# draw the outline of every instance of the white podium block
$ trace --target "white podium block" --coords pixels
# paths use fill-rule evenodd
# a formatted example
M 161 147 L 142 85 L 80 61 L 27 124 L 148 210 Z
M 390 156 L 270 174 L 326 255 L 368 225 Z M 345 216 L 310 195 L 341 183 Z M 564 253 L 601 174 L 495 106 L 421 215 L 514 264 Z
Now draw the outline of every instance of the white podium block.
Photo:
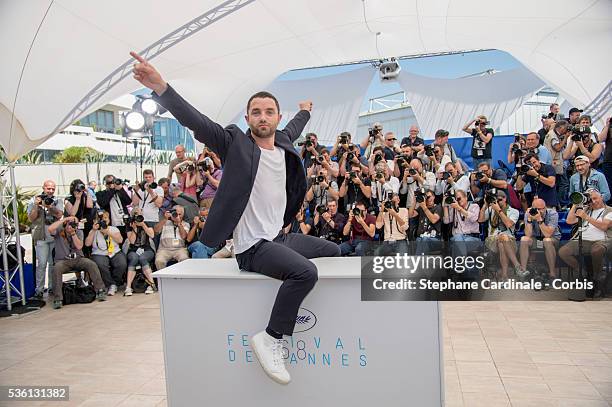
M 283 351 L 292 381 L 288 386 L 279 385 L 265 375 L 248 343 L 249 336 L 265 329 L 276 294 L 281 282 L 255 273 L 240 272 L 235 259 L 188 260 L 154 273 L 159 282 L 168 405 L 172 407 L 213 406 L 254 406 L 289 405 L 293 407 L 332 406 L 389 406 L 442 407 L 444 398 L 441 318 L 439 304 L 435 302 L 361 302 L 360 258 L 315 258 L 319 273 L 319 281 L 303 303 L 298 316 L 294 336 L 285 338 Z

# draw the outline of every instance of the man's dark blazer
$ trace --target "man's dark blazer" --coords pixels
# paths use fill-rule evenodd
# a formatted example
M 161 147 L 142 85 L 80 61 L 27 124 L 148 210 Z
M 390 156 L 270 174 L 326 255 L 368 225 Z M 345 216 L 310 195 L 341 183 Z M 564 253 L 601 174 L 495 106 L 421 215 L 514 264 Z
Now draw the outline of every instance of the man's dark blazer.
M 193 131 L 196 139 L 218 154 L 223 164 L 223 176 L 209 212 L 209 216 L 199 239 L 207 246 L 216 247 L 229 238 L 240 219 L 247 205 L 254 183 L 260 158 L 261 152 L 249 130 L 245 134 L 240 128 L 233 124 L 224 128 L 199 112 L 179 95 L 169 84 L 167 90 L 160 96 L 153 92 L 154 100 L 172 113 L 179 122 Z M 283 225 L 289 225 L 301 207 L 306 191 L 306 183 L 305 172 L 299 155 L 292 144 L 300 135 L 310 117 L 310 113 L 303 109 L 291 120 L 283 130 L 276 130 L 274 145 L 285 149 L 287 203 L 284 214 Z M 270 188 L 279 187 L 270 184 Z

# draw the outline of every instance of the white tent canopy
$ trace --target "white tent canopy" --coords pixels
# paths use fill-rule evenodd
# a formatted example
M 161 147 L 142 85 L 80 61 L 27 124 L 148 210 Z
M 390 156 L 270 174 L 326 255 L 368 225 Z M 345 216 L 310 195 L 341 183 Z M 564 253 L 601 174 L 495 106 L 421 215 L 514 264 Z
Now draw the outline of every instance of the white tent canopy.
M 0 2 L 0 47 L 3 53 L 0 68 L 0 142 L 10 159 L 15 159 L 75 120 L 119 96 L 138 89 L 139 85 L 129 75 L 129 50 L 145 51 L 155 65 L 182 94 L 202 111 L 225 125 L 242 109 L 249 95 L 263 88 L 284 72 L 291 69 L 410 54 L 488 48 L 507 51 L 576 106 L 586 106 L 601 93 L 610 79 L 609 73 L 612 26 L 612 2 L 605 0 L 582 2 L 559 0 L 554 4 L 522 0 L 494 3 L 481 0 L 437 0 L 426 2 L 411 0 L 350 0 L 323 1 L 235 0 L 222 3 L 217 0 L 185 0 L 173 3 L 157 0 L 145 2 L 62 0 L 31 0 Z

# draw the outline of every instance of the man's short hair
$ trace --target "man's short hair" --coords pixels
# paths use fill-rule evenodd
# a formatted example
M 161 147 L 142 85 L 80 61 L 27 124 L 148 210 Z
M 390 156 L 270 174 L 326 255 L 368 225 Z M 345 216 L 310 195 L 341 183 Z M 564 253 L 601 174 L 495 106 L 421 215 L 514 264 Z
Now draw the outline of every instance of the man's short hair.
M 537 153 L 533 152 L 526 154 L 524 161 L 527 162 L 531 161 L 532 158 L 534 158 L 539 161 L 539 157 Z
M 323 148 L 322 150 L 321 148 L 320 154 L 324 154 L 325 153 L 329 154 L 330 153 L 328 149 L 327 148 Z
M 357 202 L 356 200 L 355 206 L 364 206 L 367 210 L 368 206 L 364 200 L 358 200 Z
M 478 168 L 480 168 L 484 166 L 488 167 L 487 168 L 487 169 L 491 169 L 491 165 L 487 162 L 481 162 L 478 164 Z
M 379 145 L 380 146 L 376 146 L 372 151 L 374 153 L 378 151 L 384 152 L 382 151 L 384 151 L 383 147 Z
M 249 113 L 250 105 L 253 99 L 258 98 L 268 98 L 273 99 L 275 103 L 277 108 L 277 113 L 280 113 L 280 108 L 279 103 L 275 96 L 270 93 L 266 91 L 260 91 L 251 96 L 248 101 L 246 110 L 247 112 L 247 116 Z
M 558 129 L 567 127 L 569 125 L 568 121 L 564 120 L 560 120 L 556 122 L 554 126 L 554 129 L 558 130 Z
M 310 132 L 306 134 L 305 137 L 307 139 L 311 137 L 315 137 L 313 138 L 318 139 L 318 137 L 315 133 L 311 132 Z
M 441 138 L 447 137 L 449 134 L 449 132 L 443 129 L 440 129 L 436 131 L 435 136 L 436 139 Z
M 158 180 L 158 185 L 160 186 L 166 183 L 170 183 L 170 179 L 165 177 L 163 177 Z
M 103 181 L 105 184 L 109 181 L 108 180 L 116 178 L 113 176 L 115 175 L 109 174 L 108 174 L 103 177 Z
M 143 172 L 143 176 L 148 175 L 153 175 L 154 177 L 154 172 L 150 169 L 145 169 Z
M 552 103 L 549 107 L 549 109 L 551 109 L 556 106 L 560 106 L 559 105 L 558 103 Z

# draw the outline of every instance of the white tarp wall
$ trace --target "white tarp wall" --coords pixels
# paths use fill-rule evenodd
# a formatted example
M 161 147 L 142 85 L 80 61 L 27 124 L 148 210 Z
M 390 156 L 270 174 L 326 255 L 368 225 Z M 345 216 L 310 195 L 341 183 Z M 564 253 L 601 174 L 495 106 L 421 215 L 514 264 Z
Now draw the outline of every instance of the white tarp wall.
M 170 4 L 164 0 L 143 2 L 76 0 L 0 1 L 0 47 L 2 54 L 0 74 L 0 142 L 10 159 L 15 159 L 78 118 L 140 87 L 128 74 L 107 83 L 109 76 L 123 64 L 131 62 L 127 52 L 144 50 L 161 40 L 170 40 L 160 54 L 154 48 L 152 62 L 181 93 L 203 112 L 225 125 L 243 108 L 247 98 L 290 69 L 420 53 L 492 48 L 509 52 L 575 106 L 587 106 L 610 81 L 612 38 L 612 0 L 559 0 L 554 3 L 539 1 L 431 0 L 343 0 L 327 1 L 235 0 L 222 3 L 218 0 L 185 0 Z M 213 24 L 191 24 L 193 35 L 181 37 L 182 29 L 173 37 L 169 35 L 187 23 L 206 15 Z M 95 93 L 96 99 L 77 110 L 84 96 Z M 236 4 L 244 7 L 231 12 Z
M 432 139 L 437 129 L 444 129 L 450 132 L 449 137 L 466 137 L 461 130 L 468 121 L 483 113 L 491 123 L 491 127 L 495 128 L 502 123 L 536 92 L 546 85 L 541 80 L 524 68 L 518 68 L 512 70 L 483 76 L 455 79 L 446 79 L 430 78 L 405 72 L 400 73 L 398 81 L 406 93 L 406 99 L 411 105 L 417 119 L 422 135 Z
M 278 80 L 263 89 L 272 93 L 279 101 L 283 118 L 282 125 L 291 119 L 297 112 L 299 102 L 306 99 L 312 100 L 314 105 L 311 117 L 303 132 L 316 132 L 320 144 L 333 145 L 341 132 L 347 131 L 354 135 L 356 134 L 359 111 L 364 97 L 373 77 L 377 72 L 374 68 L 369 66 L 344 73 L 315 78 L 296 80 Z M 245 128 L 244 110 L 233 121 Z

